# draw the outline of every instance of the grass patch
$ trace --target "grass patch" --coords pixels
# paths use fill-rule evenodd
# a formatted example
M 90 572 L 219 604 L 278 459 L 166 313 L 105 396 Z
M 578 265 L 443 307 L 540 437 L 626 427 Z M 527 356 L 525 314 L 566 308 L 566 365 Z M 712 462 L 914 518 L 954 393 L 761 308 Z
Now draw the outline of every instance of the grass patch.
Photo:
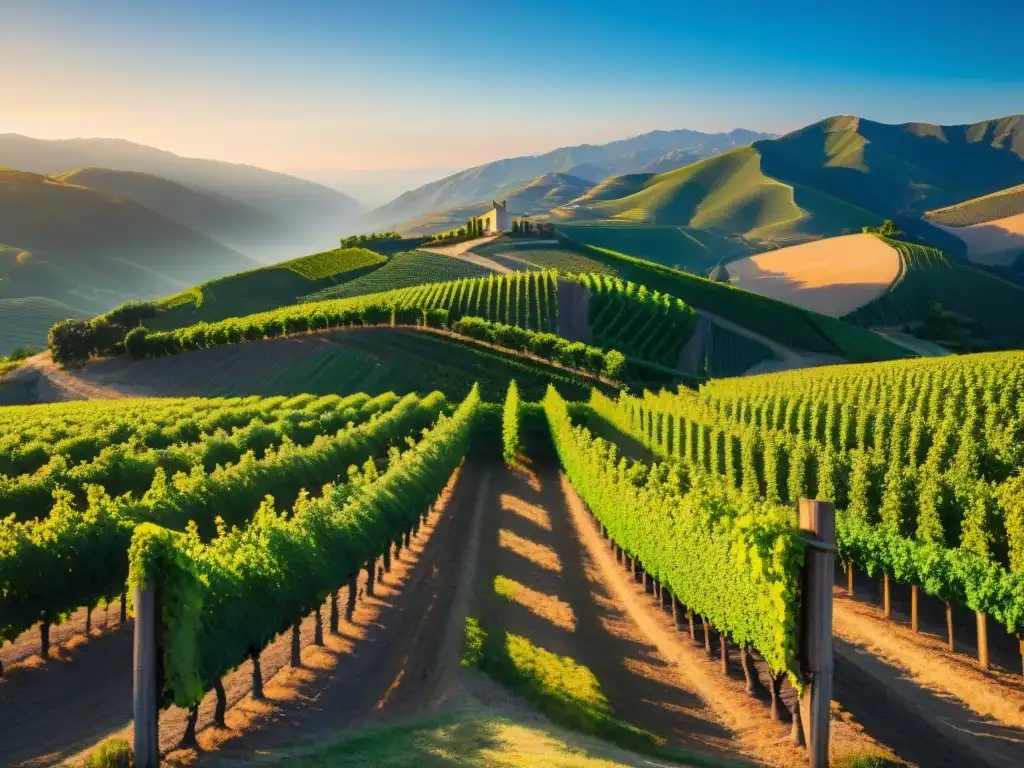
M 200 322 L 211 322 L 266 311 L 296 303 L 302 295 L 332 286 L 336 287 L 372 272 L 388 262 L 382 256 L 363 247 L 331 250 L 302 257 L 271 266 L 234 274 L 193 287 L 158 302 L 159 316 L 147 321 L 147 326 L 157 330 L 169 330 Z
M 532 643 L 528 638 L 508 632 L 485 631 L 477 618 L 467 617 L 462 665 L 478 669 L 523 697 L 554 722 L 606 740 L 628 749 L 695 766 L 735 766 L 741 763 L 713 758 L 665 746 L 656 735 L 617 718 L 596 677 L 591 670 L 568 657 L 559 656 Z M 500 587 L 506 590 L 514 588 L 515 583 L 505 584 L 503 580 Z M 494 583 L 499 588 L 500 575 Z
M 453 711 L 415 719 L 399 724 L 367 728 L 340 739 L 318 745 L 293 749 L 288 756 L 260 762 L 266 766 L 287 766 L 297 768 L 404 768 L 412 764 L 420 768 L 537 768 L 625 768 L 636 764 L 636 757 L 595 740 L 553 727 L 521 724 L 508 717 L 488 712 L 480 713 Z

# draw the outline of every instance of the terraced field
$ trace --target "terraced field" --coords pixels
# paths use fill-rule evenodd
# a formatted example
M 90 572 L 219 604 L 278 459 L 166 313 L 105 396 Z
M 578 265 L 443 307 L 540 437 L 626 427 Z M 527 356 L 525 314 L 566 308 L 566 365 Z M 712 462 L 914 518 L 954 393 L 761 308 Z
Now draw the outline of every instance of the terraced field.
M 68 391 L 103 391 L 109 396 L 162 396 L 202 394 L 206 396 L 324 394 L 363 391 L 374 394 L 392 391 L 402 394 L 437 389 L 453 397 L 464 396 L 476 381 L 488 397 L 499 399 L 513 377 L 529 397 L 540 397 L 549 383 L 556 383 L 561 390 L 583 393 L 593 381 L 578 381 L 563 369 L 505 355 L 481 347 L 407 329 L 379 327 L 266 340 L 255 347 L 251 344 L 209 348 L 161 358 L 133 361 L 123 357 L 95 361 L 84 368 L 62 372 L 61 376 L 72 378 Z
M 369 273 L 388 262 L 382 255 L 364 248 L 347 248 L 308 255 L 272 266 L 228 276 L 195 287 L 158 302 L 159 316 L 147 322 L 150 327 L 160 330 L 171 329 L 198 322 L 209 322 L 271 309 L 296 302 L 300 296 L 328 286 L 340 285 Z
M 1024 213 L 1024 184 L 975 198 L 953 205 L 927 212 L 924 217 L 933 223 L 955 228 L 971 226 Z
M 85 319 L 89 316 L 86 312 L 71 307 L 52 299 L 37 297 L 0 299 L 0 357 L 4 357 L 20 347 L 38 349 L 45 346 L 49 328 L 55 323 L 67 319 Z
M 484 277 L 492 272 L 477 264 L 443 255 L 418 250 L 398 253 L 391 257 L 386 264 L 373 272 L 337 286 L 333 286 L 302 296 L 302 301 L 317 301 L 326 299 L 345 298 L 414 286 L 426 283 L 446 281 L 467 278 Z

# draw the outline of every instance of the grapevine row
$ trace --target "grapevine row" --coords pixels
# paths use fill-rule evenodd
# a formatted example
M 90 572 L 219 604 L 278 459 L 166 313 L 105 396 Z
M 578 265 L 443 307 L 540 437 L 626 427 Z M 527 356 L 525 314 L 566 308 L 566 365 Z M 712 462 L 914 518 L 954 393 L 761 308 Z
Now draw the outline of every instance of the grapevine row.
M 163 701 L 193 708 L 222 675 L 259 653 L 274 637 L 302 619 L 366 565 L 373 569 L 376 558 L 409 531 L 442 490 L 463 457 L 480 398 L 476 387 L 451 417 L 442 417 L 424 438 L 403 453 L 393 450 L 382 474 L 371 461 L 360 471 L 350 473 L 347 483 L 329 487 L 317 499 L 301 498 L 290 513 L 278 512 L 271 501 L 264 503 L 246 527 L 226 532 L 203 544 L 193 531 L 178 533 L 151 523 L 139 527 L 132 538 L 128 579 L 130 585 L 157 588 L 162 611 L 158 626 L 157 647 L 163 651 Z
M 122 593 L 128 566 L 126 554 L 133 530 L 141 523 L 152 522 L 177 530 L 191 529 L 206 539 L 234 525 L 244 524 L 266 496 L 273 496 L 280 505 L 290 506 L 303 491 L 336 481 L 350 465 L 381 455 L 431 423 L 446 406 L 444 395 L 436 392 L 421 399 L 410 394 L 366 423 L 341 430 L 334 437 L 319 436 L 306 448 L 287 443 L 258 460 L 248 453 L 237 463 L 207 473 L 199 466 L 170 478 L 158 468 L 152 486 L 140 497 L 112 497 L 97 485 L 89 488 L 86 506 L 75 505 L 69 493 L 59 490 L 54 507 L 46 518 L 18 523 L 12 518 L 0 520 L 0 616 L 0 637 L 11 640 L 38 621 L 43 621 L 44 644 L 49 625 L 82 606 L 93 607 Z

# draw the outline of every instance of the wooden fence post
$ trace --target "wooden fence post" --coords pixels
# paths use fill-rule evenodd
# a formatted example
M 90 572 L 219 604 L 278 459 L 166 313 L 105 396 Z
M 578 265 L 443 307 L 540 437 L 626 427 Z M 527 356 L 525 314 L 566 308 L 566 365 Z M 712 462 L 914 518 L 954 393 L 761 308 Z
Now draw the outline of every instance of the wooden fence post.
M 158 665 L 156 641 L 157 617 L 156 588 L 150 584 L 144 587 L 135 587 L 134 595 L 135 613 L 133 676 L 134 756 L 135 768 L 158 768 L 160 759 L 159 750 L 158 720 L 159 716 L 157 670 Z
M 835 547 L 835 511 L 832 503 L 800 499 L 800 529 L 806 533 L 806 542 L 801 613 L 800 658 L 808 682 L 799 706 L 805 710 L 802 720 L 807 731 L 805 738 L 811 768 L 827 768 L 829 755 L 830 707 L 833 686 L 832 599 Z

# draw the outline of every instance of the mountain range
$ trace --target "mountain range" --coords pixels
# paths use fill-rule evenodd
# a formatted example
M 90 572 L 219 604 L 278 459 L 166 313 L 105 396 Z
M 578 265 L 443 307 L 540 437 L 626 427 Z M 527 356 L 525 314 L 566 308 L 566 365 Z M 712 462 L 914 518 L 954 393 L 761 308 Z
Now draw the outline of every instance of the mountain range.
M 88 176 L 106 191 L 139 193 L 145 196 L 144 204 L 166 213 L 174 213 L 172 219 L 204 233 L 208 222 L 230 207 L 230 220 L 234 222 L 263 218 L 263 223 L 254 230 L 245 224 L 242 240 L 231 234 L 226 243 L 261 261 L 274 261 L 332 245 L 348 222 L 361 210 L 359 204 L 349 196 L 328 187 L 285 174 L 246 165 L 186 157 L 120 139 L 86 138 L 63 140 L 42 140 L 14 134 L 0 134 L 0 166 L 48 176 L 84 169 L 99 169 L 147 174 L 179 185 L 175 187 L 140 178 L 101 179 L 93 171 Z M 208 214 L 211 198 L 221 198 L 220 204 Z M 182 201 L 188 192 L 195 194 L 191 201 Z M 236 224 L 225 224 L 229 233 Z
M 665 173 L 624 175 L 607 179 L 574 201 L 551 212 L 554 217 L 571 221 L 611 220 L 692 227 L 746 238 L 762 245 L 856 232 L 885 218 L 893 219 L 903 231 L 956 253 L 963 247 L 955 238 L 922 218 L 927 211 L 1024 183 L 1024 116 L 1013 116 L 966 125 L 944 126 L 922 123 L 888 125 L 852 116 L 835 116 L 774 139 L 761 140 Z
M 611 176 L 644 171 L 664 170 L 712 156 L 772 135 L 743 129 L 711 134 L 683 129 L 670 131 L 656 131 L 602 145 L 582 145 L 560 148 L 544 154 L 503 159 L 467 169 L 404 193 L 392 201 L 361 216 L 352 226 L 362 230 L 387 229 L 435 212 L 479 204 L 494 198 L 500 198 L 542 176 L 552 173 L 566 174 L 591 182 L 598 182 Z

